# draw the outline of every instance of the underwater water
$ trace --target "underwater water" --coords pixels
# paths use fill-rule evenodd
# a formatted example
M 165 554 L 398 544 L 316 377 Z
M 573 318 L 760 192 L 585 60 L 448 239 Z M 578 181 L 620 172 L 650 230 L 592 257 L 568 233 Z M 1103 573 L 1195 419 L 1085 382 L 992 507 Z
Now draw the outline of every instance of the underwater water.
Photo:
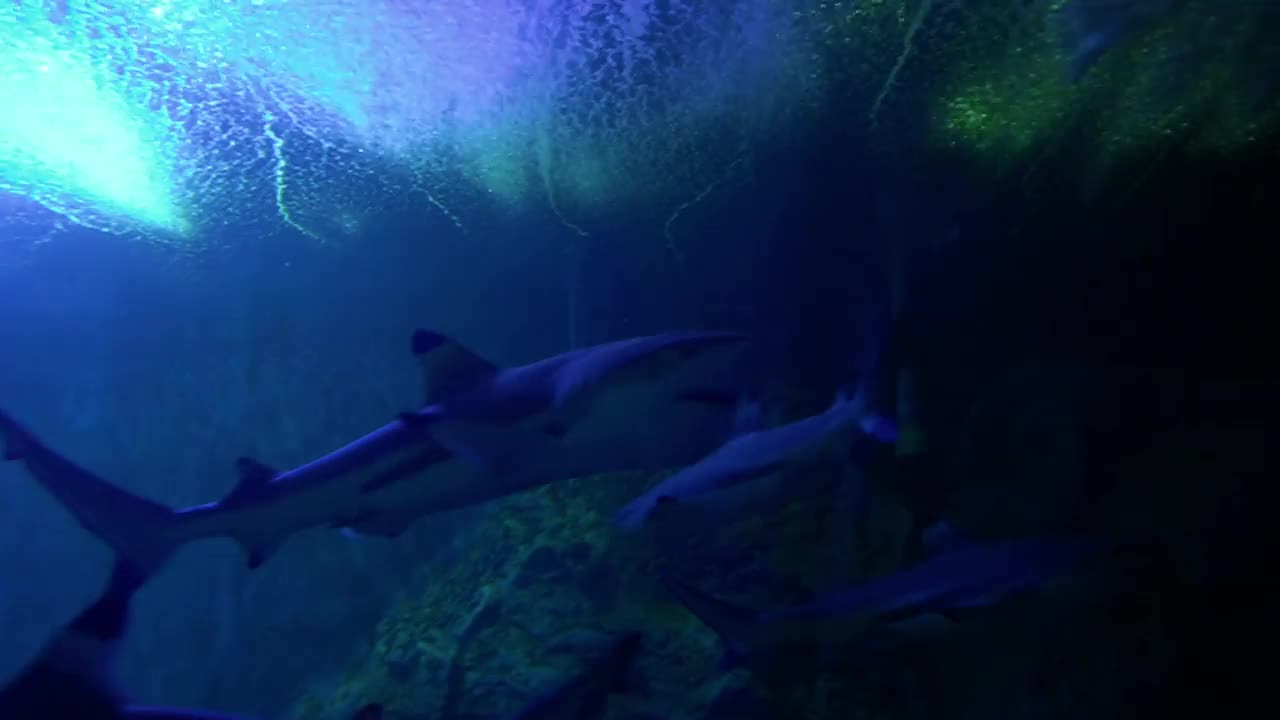
M 1262 251 L 1276 230 L 1271 200 L 1280 190 L 1280 10 L 1256 0 L 191 0 L 13 2 L 0 9 L 0 521 L 0 718 L 236 717 L 311 720 L 559 718 L 1105 718 L 1193 711 L 1235 716 L 1267 685 L 1233 645 L 1259 631 L 1268 582 L 1259 486 L 1274 466 L 1276 377 L 1265 314 L 1274 293 Z

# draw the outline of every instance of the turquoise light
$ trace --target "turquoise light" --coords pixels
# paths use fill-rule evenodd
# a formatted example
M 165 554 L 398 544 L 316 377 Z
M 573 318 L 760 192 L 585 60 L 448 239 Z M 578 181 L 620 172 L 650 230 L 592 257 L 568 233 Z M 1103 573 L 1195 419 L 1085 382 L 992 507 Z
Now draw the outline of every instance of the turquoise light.
M 165 155 L 163 142 L 168 129 L 112 86 L 91 57 L 59 40 L 48 23 L 14 22 L 23 16 L 14 13 L 0 16 L 0 137 L 0 190 L 31 196 L 52 209 L 71 215 L 84 214 L 83 221 L 92 224 L 91 216 L 102 215 L 101 223 L 126 218 L 157 229 L 186 233 L 187 226 L 170 193 L 172 158 Z
M 344 239 L 382 208 L 407 201 L 427 203 L 461 228 L 476 207 L 555 213 L 569 232 L 587 233 L 590 214 L 638 198 L 685 208 L 743 165 L 735 149 L 746 148 L 809 89 L 806 42 L 790 25 L 792 4 L 747 0 L 728 8 L 698 0 L 468 0 L 59 0 L 48 2 L 21 1 L 0 9 L 0 193 L 28 198 L 76 223 L 168 241 L 184 237 L 196 244 L 223 225 L 252 226 L 257 233 L 297 232 L 317 240 Z

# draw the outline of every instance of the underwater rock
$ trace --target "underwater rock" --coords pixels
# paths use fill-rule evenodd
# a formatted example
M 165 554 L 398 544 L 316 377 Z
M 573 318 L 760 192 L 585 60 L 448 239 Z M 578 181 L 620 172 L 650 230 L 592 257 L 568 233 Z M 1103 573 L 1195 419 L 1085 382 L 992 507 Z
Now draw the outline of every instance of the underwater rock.
M 577 566 L 581 566 L 586 564 L 592 559 L 592 549 L 589 543 L 579 541 L 571 544 L 567 549 L 565 555 L 569 562 Z
M 579 591 L 583 593 L 590 602 L 596 613 L 602 615 L 611 611 L 617 606 L 620 592 L 621 581 L 617 571 L 608 563 L 601 561 L 591 566 L 580 574 L 577 584 Z
M 768 720 L 777 716 L 771 712 L 764 698 L 751 686 L 745 683 L 725 684 L 714 697 L 701 720 Z
M 386 665 L 387 675 L 393 680 L 400 683 L 406 683 L 413 679 L 416 674 L 420 655 L 419 651 L 413 650 L 402 656 L 394 657 L 387 657 L 385 661 Z
M 531 553 L 525 562 L 515 582 L 515 587 L 522 587 L 536 582 L 557 580 L 565 576 L 572 569 L 564 556 L 554 548 L 544 546 L 538 548 Z

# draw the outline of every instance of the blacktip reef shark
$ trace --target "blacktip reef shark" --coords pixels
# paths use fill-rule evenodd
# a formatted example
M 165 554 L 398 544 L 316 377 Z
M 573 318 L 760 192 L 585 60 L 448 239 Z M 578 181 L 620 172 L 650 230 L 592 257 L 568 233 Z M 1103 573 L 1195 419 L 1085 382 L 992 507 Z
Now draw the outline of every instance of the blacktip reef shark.
M 644 433 L 638 418 L 660 423 L 667 419 L 646 414 L 670 405 L 671 397 L 653 391 L 665 382 L 675 382 L 682 400 L 715 406 L 722 417 L 735 405 L 738 395 L 721 387 L 700 387 L 689 377 L 681 384 L 681 372 L 696 357 L 720 347 L 744 344 L 746 337 L 738 333 L 694 331 L 638 337 L 569 352 L 523 366 L 501 369 L 444 335 L 419 329 L 411 339 L 413 352 L 420 360 L 424 379 L 426 407 L 416 412 L 403 413 L 400 419 L 409 425 L 429 426 L 433 439 L 444 447 L 486 469 L 502 472 L 518 472 L 516 458 L 526 458 L 529 448 L 555 448 L 545 440 L 551 437 L 580 447 L 604 440 L 602 432 L 617 440 L 619 426 L 625 426 L 629 434 Z M 617 453 L 635 448 L 636 441 L 615 443 Z M 647 447 L 633 457 L 638 461 L 653 448 Z
M 698 618 L 719 635 L 726 649 L 721 668 L 768 666 L 771 660 L 787 657 L 789 652 L 804 652 L 822 659 L 844 658 L 895 647 L 904 641 L 943 632 L 962 620 L 965 610 L 995 606 L 1019 593 L 1037 589 L 1074 571 L 1082 562 L 1116 547 L 1108 541 L 1075 537 L 1035 537 L 993 542 L 955 541 L 934 551 L 933 556 L 903 571 L 882 576 L 846 590 L 829 593 L 801 605 L 761 612 L 716 599 L 662 572 L 660 581 Z
M 218 502 L 174 510 L 123 490 L 50 449 L 12 417 L 0 410 L 0 430 L 5 460 L 19 461 L 87 529 L 149 577 L 181 546 L 198 538 L 231 537 L 245 547 L 249 568 L 256 568 L 294 532 L 314 527 L 345 528 L 362 535 L 396 537 L 423 515 L 474 505 L 561 479 L 599 473 L 672 467 L 693 461 L 719 441 L 706 433 L 719 424 L 727 426 L 736 396 L 681 371 L 690 361 L 717 348 L 743 343 L 745 336 L 722 332 L 677 332 L 620 341 L 565 353 L 524 366 L 499 369 L 437 333 L 414 332 L 411 347 L 423 368 L 430 404 L 417 412 L 407 413 L 323 457 L 282 472 L 248 456 L 238 459 L 239 482 Z
M 7 720 L 210 720 L 238 720 L 232 716 L 198 710 L 130 705 L 112 681 L 111 672 L 120 642 L 127 630 L 132 596 L 145 580 L 142 574 L 132 569 L 125 562 L 117 561 L 107 585 L 98 598 L 51 638 L 33 660 L 0 690 L 0 718 Z
M 862 433 L 881 442 L 892 443 L 897 437 L 892 422 L 871 412 L 868 389 L 863 385 L 851 396 L 842 390 L 827 411 L 769 429 L 751 429 L 757 422 L 750 418 L 759 416 L 759 409 L 749 404 L 744 406 L 739 425 L 744 431 L 700 461 L 673 474 L 620 509 L 614 516 L 614 524 L 625 531 L 639 530 L 661 506 L 694 503 L 740 485 L 775 473 L 787 467 L 819 456 L 829 448 L 851 442 L 843 433 L 856 426 Z

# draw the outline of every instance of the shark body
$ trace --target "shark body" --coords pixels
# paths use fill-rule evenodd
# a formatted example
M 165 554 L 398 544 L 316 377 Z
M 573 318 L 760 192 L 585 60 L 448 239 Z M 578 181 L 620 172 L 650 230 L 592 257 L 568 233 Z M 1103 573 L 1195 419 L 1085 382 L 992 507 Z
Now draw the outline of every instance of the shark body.
M 51 638 L 32 661 L 0 691 L 0 718 L 7 720 L 47 720 L 66 718 L 81 720 L 239 720 L 233 716 L 199 710 L 130 705 L 113 683 L 111 675 L 120 642 L 127 631 L 132 596 L 145 580 L 144 576 L 123 561 L 117 561 L 107 585 L 98 598 Z
M 851 397 L 842 392 L 826 411 L 776 427 L 745 432 L 735 437 L 700 461 L 673 474 L 623 507 L 615 514 L 614 523 L 623 530 L 634 531 L 644 526 L 659 507 L 665 504 L 695 504 L 704 498 L 713 498 L 735 487 L 775 473 L 789 466 L 817 457 L 827 448 L 851 441 L 843 434 L 855 425 L 868 436 L 883 442 L 893 442 L 896 436 L 888 421 L 869 414 L 866 391 L 860 391 Z
M 177 548 L 192 540 L 230 536 L 244 547 L 249 568 L 259 567 L 291 534 L 312 527 L 347 528 L 362 535 L 397 537 L 421 516 L 477 504 L 561 479 L 629 469 L 654 469 L 688 463 L 715 445 L 718 426 L 727 428 L 734 400 L 728 392 L 698 384 L 704 379 L 679 373 L 693 357 L 745 339 L 730 333 L 673 333 L 621 341 L 567 353 L 521 367 L 499 370 L 447 340 L 424 345 L 421 331 L 414 334 L 413 349 L 424 369 L 431 404 L 401 416 L 334 451 L 290 470 L 278 471 L 251 457 L 238 459 L 239 482 L 221 501 L 175 510 L 125 491 L 47 447 L 17 420 L 0 410 L 5 459 L 19 461 L 84 526 L 147 576 L 157 571 Z M 637 410 L 658 415 L 639 422 L 631 415 Z
M 1033 590 L 1069 573 L 1085 561 L 1115 546 L 1096 538 L 1048 537 L 989 542 L 958 542 L 911 568 L 874 579 L 847 590 L 828 593 L 801 605 L 760 612 L 715 598 L 664 574 L 661 581 L 696 616 L 720 636 L 725 646 L 724 666 L 757 665 L 798 650 L 813 652 L 818 647 L 820 657 L 845 656 L 892 647 L 907 640 L 944 631 L 956 624 L 959 611 L 993 606 L 1020 592 Z

